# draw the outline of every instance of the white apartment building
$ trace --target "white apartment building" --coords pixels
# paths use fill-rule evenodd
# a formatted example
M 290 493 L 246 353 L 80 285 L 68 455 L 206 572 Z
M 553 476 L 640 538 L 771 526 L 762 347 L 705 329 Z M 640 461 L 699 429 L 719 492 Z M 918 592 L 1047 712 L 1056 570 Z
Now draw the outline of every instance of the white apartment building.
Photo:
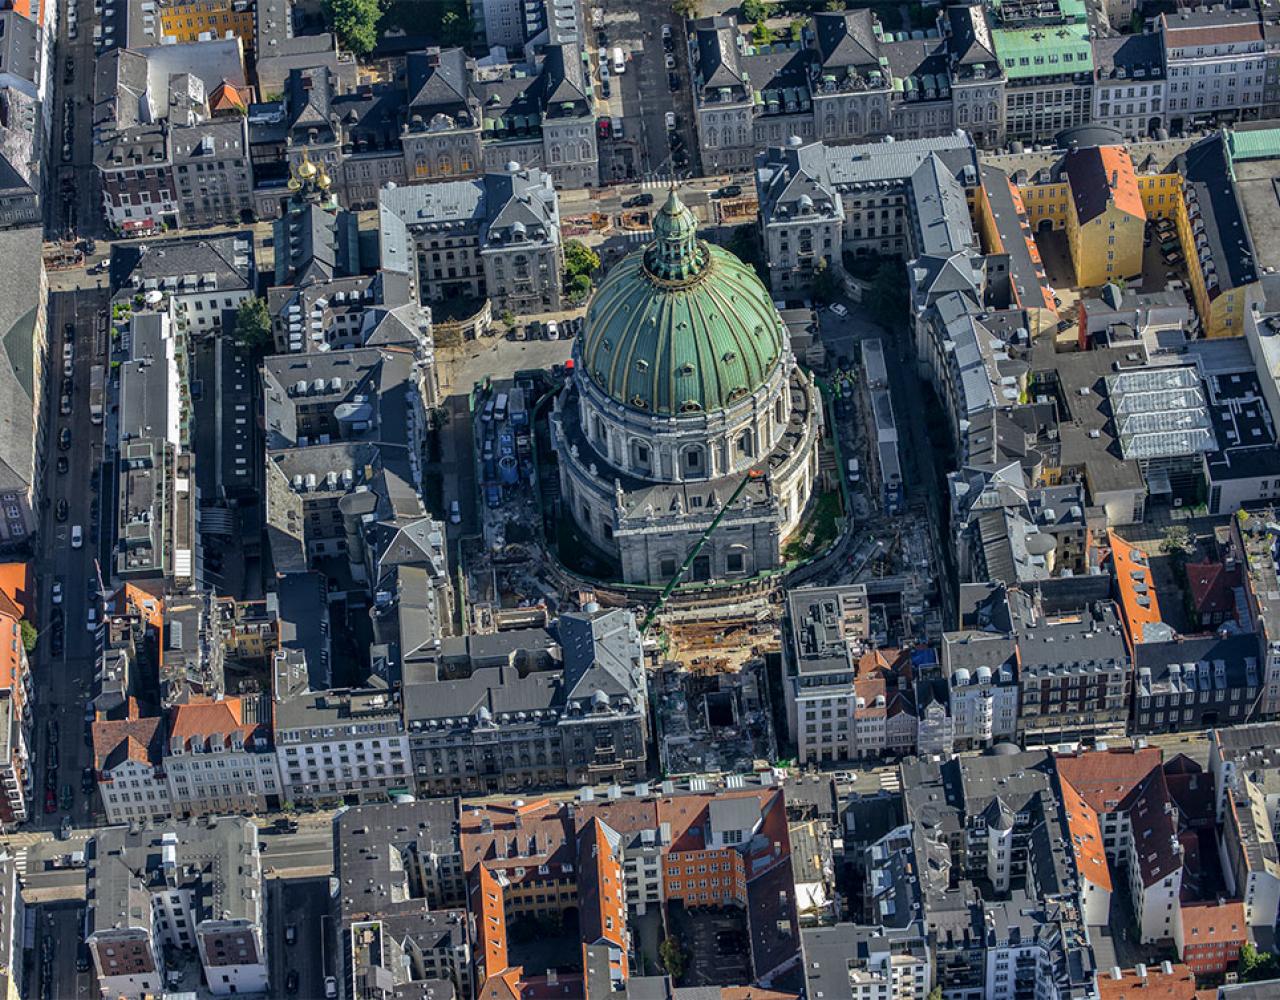
M 968 749 L 990 746 L 994 743 L 1015 740 L 1018 716 L 1018 686 L 1011 666 L 1001 662 L 998 666 L 954 667 L 950 679 L 951 708 L 957 747 Z
M 385 800 L 389 794 L 413 787 L 408 740 L 403 728 L 398 695 L 384 689 L 354 690 L 306 691 L 277 700 L 275 707 L 276 749 L 286 800 L 299 803 Z
M 913 922 L 903 929 L 842 923 L 833 926 L 804 928 L 801 937 L 807 995 L 813 997 L 853 997 L 857 1000 L 924 1000 L 933 986 L 933 968 L 922 922 Z
M 195 700 L 171 709 L 168 733 L 168 752 L 164 761 L 173 816 L 184 818 L 221 813 L 258 812 L 280 808 L 283 785 L 271 736 L 270 699 L 250 696 Z
M 168 300 L 171 317 L 184 333 L 205 334 L 219 330 L 223 311 L 235 309 L 256 291 L 256 274 L 252 232 L 248 230 L 197 238 L 158 240 L 128 245 L 114 252 L 112 262 L 113 275 L 119 275 L 121 290 L 116 297 L 119 302 L 154 293 Z
M 168 987 L 167 949 L 192 949 L 199 955 L 208 991 L 217 996 L 265 993 L 268 987 L 264 892 L 256 826 L 246 819 L 234 817 L 201 824 L 176 824 L 167 829 L 132 832 L 126 827 L 107 828 L 97 835 L 96 861 L 88 871 L 87 943 L 97 970 L 102 996 L 135 998 L 159 994 Z
M 107 821 L 113 824 L 166 819 L 172 815 L 170 793 L 163 766 L 164 722 L 162 717 L 99 721 L 93 723 L 92 732 L 95 771 Z
M 798 749 L 798 762 L 847 760 L 859 754 L 852 727 L 855 703 L 854 679 L 856 659 L 868 645 L 869 613 L 865 586 L 856 585 L 848 587 L 799 588 L 788 593 L 787 639 L 784 646 L 785 666 L 784 690 L 788 719 Z
M 1167 71 L 1166 100 L 1167 120 L 1171 129 L 1178 130 L 1200 123 L 1214 124 L 1257 118 L 1261 107 L 1266 73 L 1265 43 L 1259 15 L 1252 9 L 1234 10 L 1216 7 L 1212 9 L 1199 8 L 1160 16 L 1159 23 L 1165 38 Z

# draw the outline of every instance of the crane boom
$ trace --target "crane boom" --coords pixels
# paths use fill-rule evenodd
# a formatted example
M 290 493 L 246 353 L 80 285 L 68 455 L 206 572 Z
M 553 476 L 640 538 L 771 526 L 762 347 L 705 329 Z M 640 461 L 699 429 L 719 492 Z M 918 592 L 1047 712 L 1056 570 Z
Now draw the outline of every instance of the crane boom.
M 735 489 L 726 503 L 722 505 L 710 524 L 702 533 L 687 555 L 685 559 L 668 582 L 651 608 L 640 628 L 641 635 L 646 632 L 662 609 L 666 602 L 709 538 L 718 527 L 729 508 L 735 503 L 749 483 L 763 477 L 763 470 L 751 469 Z

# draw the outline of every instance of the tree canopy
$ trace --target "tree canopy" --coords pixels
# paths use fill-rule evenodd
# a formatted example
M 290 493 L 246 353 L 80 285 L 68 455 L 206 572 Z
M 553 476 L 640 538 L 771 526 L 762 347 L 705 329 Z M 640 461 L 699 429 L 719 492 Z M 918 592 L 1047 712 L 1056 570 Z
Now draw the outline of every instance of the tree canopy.
M 326 12 L 342 47 L 360 56 L 366 55 L 372 51 L 377 41 L 377 30 L 382 12 L 380 0 L 324 0 Z
M 564 258 L 565 272 L 571 279 L 579 275 L 584 275 L 589 278 L 600 266 L 601 262 L 599 255 L 580 240 L 572 239 L 566 241 L 564 245 Z
M 672 11 L 678 16 L 685 19 L 693 19 L 699 17 L 701 10 L 701 5 L 700 0 L 672 0 Z
M 237 342 L 246 349 L 257 352 L 267 350 L 272 342 L 270 315 L 265 300 L 256 296 L 251 296 L 243 301 L 237 309 L 234 330 L 234 335 Z

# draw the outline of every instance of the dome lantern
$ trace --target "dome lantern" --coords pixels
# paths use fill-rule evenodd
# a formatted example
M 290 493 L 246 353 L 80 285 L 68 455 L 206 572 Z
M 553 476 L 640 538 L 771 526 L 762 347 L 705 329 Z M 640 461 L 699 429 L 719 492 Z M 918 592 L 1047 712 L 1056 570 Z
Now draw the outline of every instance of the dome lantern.
M 788 355 L 783 325 L 769 293 L 754 271 L 726 249 L 697 238 L 697 221 L 673 189 L 653 219 L 653 243 L 613 266 L 593 295 L 575 351 L 579 378 L 589 380 L 616 403 L 653 417 L 699 417 L 731 407 L 773 381 Z
M 645 251 L 644 266 L 654 276 L 667 281 L 684 281 L 694 276 L 706 266 L 708 252 L 698 244 L 696 220 L 689 208 L 683 204 L 673 185 L 666 201 L 655 217 L 653 225 L 654 243 Z

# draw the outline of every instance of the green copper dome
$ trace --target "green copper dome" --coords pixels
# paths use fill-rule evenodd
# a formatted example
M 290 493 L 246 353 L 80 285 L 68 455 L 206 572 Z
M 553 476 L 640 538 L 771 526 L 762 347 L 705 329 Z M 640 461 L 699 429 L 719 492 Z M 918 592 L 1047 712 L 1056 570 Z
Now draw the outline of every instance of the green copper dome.
M 654 242 L 613 267 L 596 292 L 588 309 L 579 345 L 581 371 L 614 400 L 655 416 L 693 415 L 724 408 L 764 385 L 779 362 L 783 348 L 782 324 L 769 294 L 752 268 L 727 251 L 696 238 L 696 220 L 673 190 L 654 219 Z

